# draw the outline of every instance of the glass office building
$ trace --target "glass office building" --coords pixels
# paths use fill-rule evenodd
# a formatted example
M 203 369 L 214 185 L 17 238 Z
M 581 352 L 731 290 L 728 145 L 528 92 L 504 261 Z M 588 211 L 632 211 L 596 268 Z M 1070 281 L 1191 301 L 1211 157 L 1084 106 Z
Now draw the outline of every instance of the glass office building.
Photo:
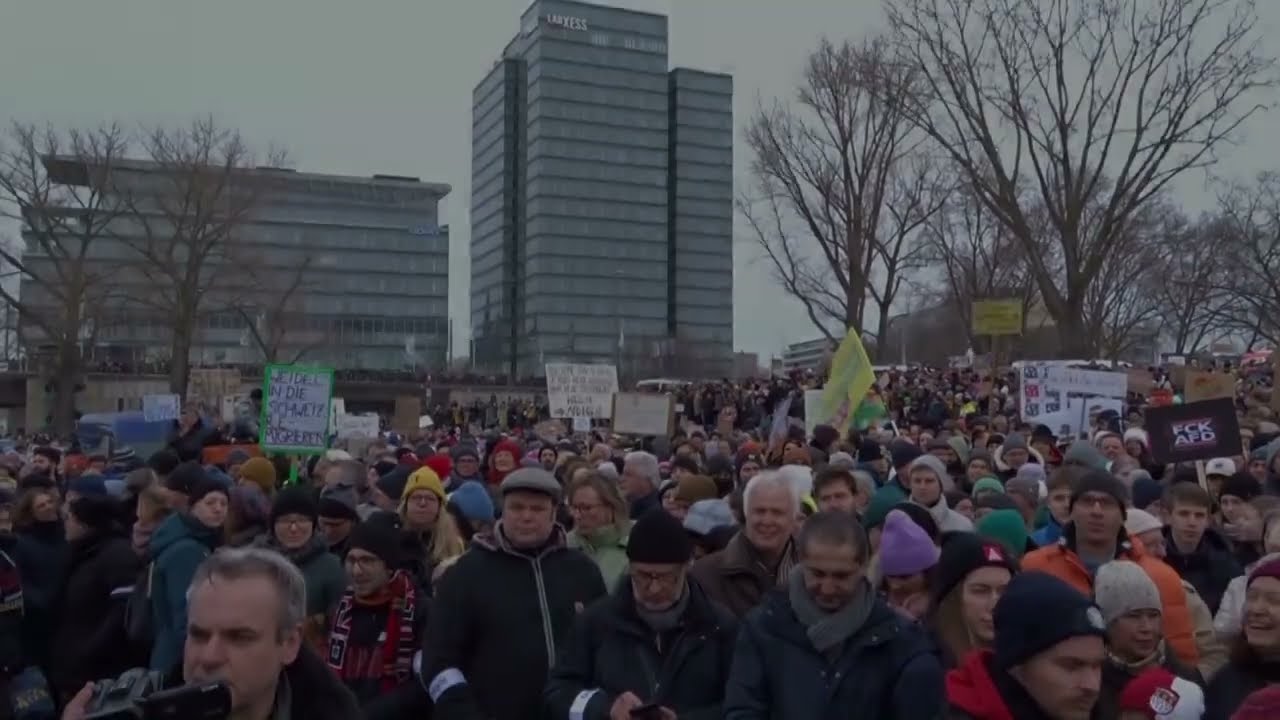
M 203 306 L 190 355 L 194 363 L 259 364 L 270 351 L 278 362 L 298 361 L 344 369 L 444 368 L 448 361 L 448 228 L 438 224 L 438 202 L 451 191 L 448 185 L 422 182 L 415 178 L 380 175 L 364 177 L 315 174 L 260 167 L 250 172 L 271 182 L 262 204 L 238 230 L 233 259 L 213 261 L 199 276 L 211 297 Z M 146 279 L 137 270 L 137 250 L 111 233 L 92 242 L 88 253 L 92 261 L 119 267 L 112 306 L 96 314 L 96 327 L 85 331 L 96 359 L 135 363 L 168 357 L 173 322 L 150 306 L 129 300 L 146 295 Z M 253 281 L 278 283 L 248 298 L 225 298 L 228 287 L 217 279 L 220 274 L 242 272 L 227 263 L 253 263 Z M 115 187 L 143 186 L 159 168 L 149 162 L 119 163 L 113 171 Z M 51 178 L 73 186 L 86 175 L 82 163 L 60 158 L 48 164 Z M 37 276 L 48 276 L 52 265 L 28 234 L 24 260 Z M 20 290 L 23 302 L 38 307 L 47 300 L 45 288 L 25 277 Z M 24 328 L 38 345 L 39 326 L 25 321 Z M 249 322 L 259 327 L 259 340 L 249 332 Z
M 700 356 L 708 374 L 727 372 L 732 360 L 732 79 L 728 76 L 667 67 L 667 17 L 579 2 L 540 0 L 524 11 L 520 31 L 473 93 L 471 239 L 473 352 L 478 369 L 537 376 L 548 361 L 619 362 L 622 369 L 659 368 L 672 356 Z

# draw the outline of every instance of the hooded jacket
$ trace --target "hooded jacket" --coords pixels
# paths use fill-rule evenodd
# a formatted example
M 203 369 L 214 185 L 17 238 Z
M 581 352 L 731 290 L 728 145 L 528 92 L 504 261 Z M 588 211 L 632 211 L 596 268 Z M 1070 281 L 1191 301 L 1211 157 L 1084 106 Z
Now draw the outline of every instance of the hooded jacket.
M 193 516 L 186 513 L 175 513 L 164 520 L 153 534 L 150 547 L 153 560 L 149 574 L 152 621 L 154 637 L 149 666 L 152 670 L 165 671 L 180 663 L 187 627 L 187 593 L 197 568 L 220 543 L 219 529 L 207 527 Z
M 1139 542 L 1133 542 L 1121 527 L 1116 544 L 1116 558 L 1132 560 L 1145 570 L 1158 589 L 1162 603 L 1165 637 L 1172 651 L 1182 663 L 1188 666 L 1197 666 L 1199 659 L 1194 633 L 1194 625 L 1181 579 L 1169 565 L 1147 554 Z M 1022 571 L 1038 570 L 1054 575 L 1088 596 L 1093 596 L 1093 579 L 1084 563 L 1075 551 L 1075 529 L 1073 524 L 1068 523 L 1058 543 L 1038 549 L 1024 556 L 1022 563 Z
M 327 617 L 331 615 L 347 585 L 346 571 L 337 556 L 330 552 L 324 536 L 317 530 L 303 547 L 293 550 L 285 549 L 273 535 L 264 536 L 255 541 L 256 546 L 269 548 L 278 552 L 292 561 L 302 573 L 306 582 L 306 614 L 310 617 L 320 615 Z

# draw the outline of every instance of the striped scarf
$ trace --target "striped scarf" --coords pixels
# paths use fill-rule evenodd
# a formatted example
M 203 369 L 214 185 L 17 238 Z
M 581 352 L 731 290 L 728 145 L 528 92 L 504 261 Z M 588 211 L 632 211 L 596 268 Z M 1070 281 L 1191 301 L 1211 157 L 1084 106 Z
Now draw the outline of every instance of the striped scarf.
M 408 681 L 412 677 L 414 656 L 418 650 L 419 638 L 415 638 L 416 590 L 409 575 L 398 570 L 392 577 L 379 602 L 357 601 L 351 588 L 346 589 L 338 605 L 329 639 L 327 664 L 343 680 L 359 678 L 363 674 L 360 668 L 350 666 L 356 664 L 349 662 L 348 643 L 354 609 L 359 605 L 365 606 L 389 604 L 385 634 L 381 649 L 382 661 L 382 688 L 384 692 L 392 690 Z

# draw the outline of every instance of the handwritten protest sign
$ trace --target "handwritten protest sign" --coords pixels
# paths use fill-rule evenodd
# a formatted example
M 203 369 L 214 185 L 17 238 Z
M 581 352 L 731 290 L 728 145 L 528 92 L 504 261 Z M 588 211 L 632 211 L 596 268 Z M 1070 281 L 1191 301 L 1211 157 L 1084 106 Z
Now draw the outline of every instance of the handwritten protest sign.
M 158 395 L 147 395 L 143 397 L 143 409 L 144 421 L 149 422 L 170 421 L 178 419 L 180 411 L 180 400 L 177 394 L 160 394 Z
M 264 374 L 264 400 L 261 427 L 260 444 L 269 450 L 301 454 L 318 454 L 327 449 L 333 381 L 333 369 L 286 365 L 267 365 Z
M 547 394 L 552 418 L 578 418 L 607 419 L 612 416 L 612 397 L 618 390 L 616 367 L 612 365 L 590 364 L 546 363 Z

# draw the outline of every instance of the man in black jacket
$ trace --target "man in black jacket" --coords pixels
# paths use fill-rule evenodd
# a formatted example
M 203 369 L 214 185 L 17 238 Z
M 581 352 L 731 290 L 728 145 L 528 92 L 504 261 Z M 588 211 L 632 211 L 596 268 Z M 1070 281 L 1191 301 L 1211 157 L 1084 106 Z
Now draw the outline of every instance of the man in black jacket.
M 521 468 L 509 474 L 501 483 L 502 515 L 492 533 L 476 535 L 470 548 L 438 582 L 423 653 L 421 678 L 435 704 L 434 720 L 525 720 L 536 715 L 558 646 L 568 632 L 577 612 L 607 592 L 596 564 L 585 555 L 566 546 L 564 529 L 554 522 L 562 491 L 554 476 L 540 468 Z
M 650 512 L 639 519 L 631 530 L 627 550 L 630 582 L 620 583 L 612 596 L 597 602 L 579 616 L 551 675 L 546 692 L 547 717 L 589 720 L 608 720 L 647 704 L 655 705 L 664 718 L 720 720 L 723 694 L 733 656 L 736 620 L 727 610 L 714 604 L 688 576 L 688 565 L 692 557 L 692 543 L 680 522 L 666 512 Z

